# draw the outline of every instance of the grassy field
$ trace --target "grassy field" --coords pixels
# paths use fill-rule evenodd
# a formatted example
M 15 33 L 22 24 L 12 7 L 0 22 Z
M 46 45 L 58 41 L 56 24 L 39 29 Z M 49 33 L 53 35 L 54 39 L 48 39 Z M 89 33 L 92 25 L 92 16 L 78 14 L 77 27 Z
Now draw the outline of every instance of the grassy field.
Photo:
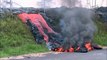
M 42 45 L 40 45 L 36 44 L 32 35 L 26 25 L 21 22 L 18 18 L 14 17 L 7 17 L 3 19 L 0 19 L 0 57 L 10 56 L 24 54 L 38 52 L 44 52 L 48 51 L 44 44 Z M 99 29 L 97 33 L 95 34 L 94 41 L 95 42 L 101 45 L 106 45 L 107 47 L 107 33 L 103 24 L 104 23 L 98 22 L 97 21 L 98 29 Z
M 29 30 L 26 26 L 26 25 L 22 23 L 19 19 L 15 17 L 16 18 L 12 17 L 10 17 L 6 18 L 0 19 L 0 57 L 9 56 L 23 54 L 31 53 L 36 52 L 43 52 L 48 51 L 46 47 L 44 45 L 40 45 L 36 44 L 32 35 Z

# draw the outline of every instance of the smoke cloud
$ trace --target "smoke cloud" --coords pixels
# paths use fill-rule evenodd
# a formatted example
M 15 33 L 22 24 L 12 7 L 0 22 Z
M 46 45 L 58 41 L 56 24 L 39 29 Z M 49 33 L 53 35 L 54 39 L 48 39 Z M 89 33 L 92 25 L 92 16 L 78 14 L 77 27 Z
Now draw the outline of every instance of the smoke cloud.
M 76 7 L 76 5 L 78 2 L 78 0 L 61 0 L 61 5 L 66 7 L 62 7 L 53 9 L 52 10 L 50 14 L 51 14 L 50 16 L 57 16 L 53 18 L 55 18 L 60 15 L 61 15 L 60 19 L 58 20 L 60 20 L 59 24 L 61 29 L 61 33 L 65 39 L 66 40 L 68 41 L 70 45 L 69 46 L 75 45 L 79 46 L 83 46 L 82 45 L 86 43 L 84 42 L 92 42 L 94 34 L 97 30 L 97 28 L 93 21 L 94 11 L 93 11 L 89 9 L 80 7 Z M 66 45 L 68 43 L 65 43 L 65 47 Z M 49 11 L 47 11 L 48 13 L 49 13 Z M 50 15 L 48 14 L 46 14 L 48 15 Z
M 59 27 L 57 25 L 58 29 L 53 28 L 56 30 L 54 31 L 56 31 L 60 33 L 62 33 L 60 34 L 64 37 L 66 42 L 68 41 L 69 42 L 70 45 L 68 46 L 72 46 L 73 44 L 73 46 L 77 45 L 78 46 L 82 46 L 82 45 L 86 43 L 84 42 L 92 42 L 94 35 L 94 34 L 97 30 L 97 28 L 93 21 L 94 11 L 89 9 L 80 7 L 69 8 L 63 7 L 59 7 L 61 8 L 57 8 L 49 9 L 46 14 L 47 14 L 48 17 L 54 20 L 53 22 L 55 22 L 59 20 L 59 24 L 60 28 L 61 31 L 58 31 Z M 66 44 L 69 44 L 67 43 L 65 43 L 65 45 L 66 47 Z
M 93 41 L 93 36 L 95 32 L 97 29 L 96 30 L 96 25 L 94 23 L 92 19 L 94 14 L 93 11 L 90 10 L 85 8 L 71 8 L 73 9 L 68 9 L 70 10 L 66 9 L 68 10 L 64 9 L 66 10 L 62 9 L 60 10 L 64 10 L 63 16 L 60 20 L 60 24 L 62 32 L 63 35 L 69 37 L 69 39 L 70 39 L 72 44 L 76 44 L 75 43 L 79 45 L 80 45 L 87 41 L 91 42 L 92 39 Z

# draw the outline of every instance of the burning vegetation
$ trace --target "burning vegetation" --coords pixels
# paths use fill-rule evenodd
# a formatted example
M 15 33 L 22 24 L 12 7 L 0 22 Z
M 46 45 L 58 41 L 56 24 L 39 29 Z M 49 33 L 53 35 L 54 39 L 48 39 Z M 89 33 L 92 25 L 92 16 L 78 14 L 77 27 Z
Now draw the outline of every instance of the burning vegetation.
M 73 51 L 80 52 L 86 52 L 90 51 L 94 49 L 102 49 L 102 48 L 96 45 L 93 45 L 93 40 L 92 42 L 94 34 L 97 30 L 96 26 L 93 21 L 94 12 L 91 10 L 84 8 L 70 8 L 62 7 L 60 8 L 56 8 L 48 9 L 47 8 L 46 13 L 47 14 L 41 13 L 42 11 L 37 12 L 37 14 L 30 14 L 22 13 L 18 15 L 21 20 L 28 25 L 31 31 L 32 32 L 36 42 L 39 43 L 47 42 L 46 43 L 46 44 L 49 50 L 60 52 L 75 52 Z

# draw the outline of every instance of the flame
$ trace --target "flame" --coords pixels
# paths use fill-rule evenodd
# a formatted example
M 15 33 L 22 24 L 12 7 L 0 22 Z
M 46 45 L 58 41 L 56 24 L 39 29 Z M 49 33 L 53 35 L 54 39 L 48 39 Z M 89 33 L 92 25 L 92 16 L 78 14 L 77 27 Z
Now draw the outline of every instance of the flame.
M 89 51 L 93 50 L 93 49 L 90 42 L 89 42 L 85 44 L 86 49 Z
M 59 52 L 63 52 L 63 48 L 58 48 L 57 52 L 58 51 Z
M 76 51 L 78 51 L 80 48 L 81 47 L 77 47 Z
M 70 52 L 74 52 L 74 48 L 70 48 L 69 51 Z
M 74 48 L 72 48 L 72 47 L 67 50 L 65 50 L 61 47 L 62 48 L 58 48 L 54 49 L 54 51 L 59 52 L 74 52 Z
M 71 48 L 65 50 L 65 49 L 61 47 L 60 48 L 56 48 L 52 51 L 59 52 L 71 52 L 78 51 L 82 48 L 78 46 L 75 51 L 73 47 L 69 47 Z M 88 50 L 86 51 L 92 51 L 93 49 L 93 48 L 90 42 L 88 42 L 85 44 L 85 48 Z

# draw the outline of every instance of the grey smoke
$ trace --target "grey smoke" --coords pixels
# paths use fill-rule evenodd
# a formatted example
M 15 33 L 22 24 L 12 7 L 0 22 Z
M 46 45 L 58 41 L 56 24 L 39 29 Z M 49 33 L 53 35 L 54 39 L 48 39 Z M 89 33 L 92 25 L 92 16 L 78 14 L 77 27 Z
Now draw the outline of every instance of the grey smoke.
M 94 15 L 94 11 L 89 9 L 80 7 L 69 8 L 63 7 L 59 7 L 61 8 L 57 8 L 53 9 L 55 8 L 49 10 L 48 12 L 47 10 L 47 14 L 50 18 L 54 18 L 54 23 L 56 18 L 56 20 L 60 20 L 59 24 L 61 29 L 61 36 L 62 34 L 65 39 L 65 42 L 71 42 L 69 44 L 71 44 L 68 46 L 72 45 L 76 45 L 74 44 L 81 46 L 86 42 L 92 42 L 94 35 L 94 34 L 97 30 L 97 28 L 93 21 Z M 67 43 L 65 43 L 65 45 L 66 47 L 66 44 L 68 44 L 68 43 Z M 59 30 L 58 32 L 60 32 Z
M 92 42 L 94 34 L 97 30 L 97 28 L 93 21 L 94 11 L 93 11 L 89 9 L 80 7 L 76 7 L 76 5 L 78 2 L 78 0 L 61 0 L 62 6 L 66 6 L 64 7 L 53 9 L 52 10 L 50 14 L 53 14 L 53 16 L 61 15 L 62 17 L 60 19 L 60 23 L 61 31 L 62 35 L 66 38 L 64 39 L 67 39 L 68 42 L 68 38 L 71 45 L 76 45 L 74 44 L 81 46 L 86 42 Z M 65 45 L 67 44 L 66 42 Z
M 67 9 L 63 10 L 65 9 L 60 9 L 60 12 L 63 11 L 65 12 L 61 14 L 63 14 L 63 16 L 60 20 L 60 24 L 62 32 L 62 34 L 70 38 L 72 44 L 76 44 L 75 43 L 79 45 L 82 45 L 84 42 L 89 41 L 91 42 L 93 40 L 93 36 L 95 32 L 97 29 L 96 30 L 96 25 L 94 23 L 92 19 L 94 14 L 95 13 L 91 10 L 84 8 L 73 8 L 71 9 L 67 10 L 69 9 L 65 10 Z

